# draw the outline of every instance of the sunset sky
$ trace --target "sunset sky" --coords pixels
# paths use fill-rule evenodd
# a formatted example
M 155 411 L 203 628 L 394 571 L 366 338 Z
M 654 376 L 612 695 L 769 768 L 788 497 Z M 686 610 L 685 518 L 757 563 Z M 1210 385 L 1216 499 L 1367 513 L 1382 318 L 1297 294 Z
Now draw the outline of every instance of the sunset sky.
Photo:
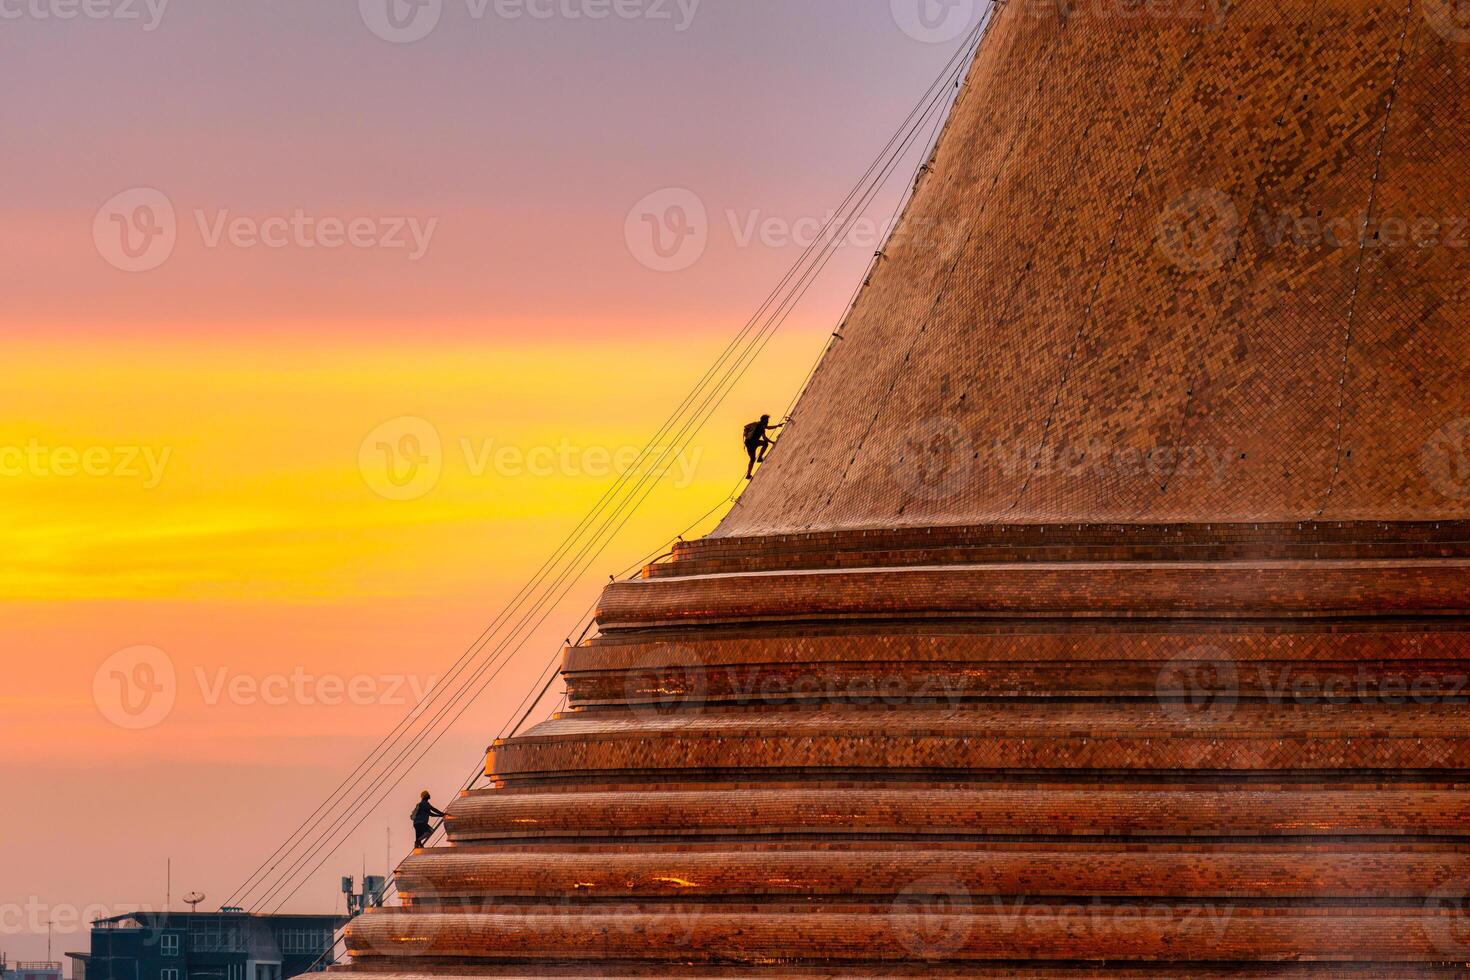
M 612 482 L 620 457 L 642 445 L 798 256 L 797 236 L 841 200 L 958 46 L 960 30 L 916 15 L 917 0 L 629 0 L 637 16 L 589 17 L 599 0 L 430 0 L 434 23 L 381 20 L 372 0 L 253 0 L 249 3 L 99 0 L 74 18 L 67 0 L 0 1 L 0 126 L 6 134 L 0 298 L 6 377 L 0 396 L 0 636 L 9 682 L 1 688 L 0 949 L 22 960 L 45 954 L 44 919 L 57 921 L 56 953 L 86 948 L 80 914 L 162 905 L 169 858 L 175 899 L 193 889 L 222 902 L 411 707 L 413 691 L 433 683 Z M 616 541 L 485 696 L 287 906 L 304 912 L 339 909 L 338 875 L 380 872 L 410 845 L 406 814 L 421 787 L 450 797 L 604 582 L 720 504 L 743 474 L 740 425 L 790 402 L 873 252 L 868 239 L 853 241 Z M 177 693 L 167 716 L 136 730 L 116 724 L 107 663 L 137 647 L 157 651 L 176 671 Z M 640 235 L 639 207 L 698 202 L 705 247 L 669 257 Z M 432 485 L 397 487 L 373 466 L 379 451 L 427 432 L 437 441 Z M 334 705 L 316 682 L 356 682 L 369 696 Z M 262 691 L 306 676 L 280 704 Z M 886 220 L 902 178 L 870 212 Z

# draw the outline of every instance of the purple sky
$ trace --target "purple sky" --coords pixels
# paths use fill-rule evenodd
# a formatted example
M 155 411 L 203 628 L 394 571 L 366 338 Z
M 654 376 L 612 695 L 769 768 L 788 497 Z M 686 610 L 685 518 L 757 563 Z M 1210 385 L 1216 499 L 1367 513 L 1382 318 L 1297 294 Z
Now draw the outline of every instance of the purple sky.
M 525 0 L 552 17 L 500 16 L 525 4 L 443 0 L 433 31 L 413 43 L 389 42 L 380 0 L 0 0 L 0 118 L 7 180 L 0 184 L 0 329 L 15 376 L 0 392 L 0 447 L 41 437 L 66 446 L 129 440 L 176 451 L 168 479 L 150 496 L 128 481 L 0 480 L 0 549 L 25 560 L 0 575 L 27 595 L 0 594 L 0 640 L 12 681 L 0 694 L 0 781 L 10 802 L 0 819 L 0 949 L 21 960 L 45 955 L 36 910 L 69 917 L 55 951 L 85 949 L 76 914 L 162 902 L 164 857 L 175 858 L 175 895 L 196 888 L 222 900 L 403 713 L 388 707 L 361 712 L 213 710 L 183 703 L 174 722 L 142 736 L 106 727 L 90 684 L 109 654 L 143 643 L 167 650 L 185 668 L 441 671 L 542 559 L 545 543 L 574 523 L 602 486 L 567 474 L 555 484 L 446 478 L 439 495 L 395 506 L 370 495 L 357 468 L 362 436 L 385 419 L 430 413 L 446 435 L 638 446 L 800 253 L 781 239 L 741 246 L 741 225 L 819 219 L 846 194 L 954 52 L 977 3 L 964 0 Z M 434 220 L 433 247 L 417 262 L 399 252 L 207 247 L 193 214 L 263 217 L 302 212 L 314 217 Z M 871 242 L 847 248 L 714 430 L 735 433 L 755 410 L 779 411 L 795 390 L 871 257 Z M 692 190 L 710 212 L 710 247 L 697 264 L 673 274 L 640 265 L 624 226 L 636 202 L 667 187 Z M 114 269 L 94 228 L 114 196 L 138 187 L 161 191 L 179 213 L 177 252 L 144 274 Z M 720 435 L 692 488 L 663 502 L 606 564 L 621 569 L 705 511 L 743 469 L 738 444 Z M 535 671 L 525 672 L 473 712 L 403 790 L 456 785 Z M 397 804 L 374 817 L 301 895 L 300 909 L 334 906 L 336 875 L 384 858 L 385 824 L 403 821 Z M 564 634 L 559 620 L 537 641 L 542 659 Z M 886 219 L 905 176 L 872 209 Z M 597 9 L 641 14 L 592 21 Z

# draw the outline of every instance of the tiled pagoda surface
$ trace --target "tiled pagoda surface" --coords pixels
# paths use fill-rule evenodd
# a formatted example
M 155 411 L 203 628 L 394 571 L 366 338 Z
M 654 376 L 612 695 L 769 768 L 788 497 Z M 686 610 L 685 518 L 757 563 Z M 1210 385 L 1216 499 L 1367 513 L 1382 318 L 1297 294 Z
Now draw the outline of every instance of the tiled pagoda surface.
M 719 531 L 603 595 L 599 636 L 567 653 L 568 712 L 490 751 L 492 785 L 450 806 L 448 846 L 413 854 L 398 872 L 406 907 L 368 914 L 351 928 L 352 971 L 380 976 L 651 976 L 1394 977 L 1470 976 L 1470 456 L 1470 225 L 1470 25 L 1437 0 L 1011 3 L 999 12 L 915 203 L 769 463 Z M 1312 219 L 1365 222 L 1368 232 L 1314 236 Z

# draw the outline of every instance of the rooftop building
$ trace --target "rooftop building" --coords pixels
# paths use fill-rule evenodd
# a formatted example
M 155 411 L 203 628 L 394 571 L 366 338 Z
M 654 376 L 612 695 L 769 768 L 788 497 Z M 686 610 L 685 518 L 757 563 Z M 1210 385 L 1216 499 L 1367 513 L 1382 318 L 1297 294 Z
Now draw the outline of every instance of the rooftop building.
M 93 924 L 89 953 L 69 954 L 74 961 L 73 980 L 283 980 L 313 970 L 320 970 L 335 963 L 332 950 L 335 931 L 345 923 L 345 917 L 325 915 L 252 915 L 244 913 L 142 912 L 102 919 Z
M 0 954 L 0 976 L 5 980 L 61 980 L 63 968 L 61 963 L 53 961 L 19 961 L 11 963 L 4 954 Z

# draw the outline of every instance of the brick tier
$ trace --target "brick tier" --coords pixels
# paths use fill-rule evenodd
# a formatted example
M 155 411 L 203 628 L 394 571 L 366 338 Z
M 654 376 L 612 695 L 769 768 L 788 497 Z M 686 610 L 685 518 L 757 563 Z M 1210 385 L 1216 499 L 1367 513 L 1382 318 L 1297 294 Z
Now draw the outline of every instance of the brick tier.
M 414 853 L 397 871 L 404 907 L 369 914 L 350 929 L 355 971 L 397 975 L 1398 977 L 1464 975 L 1470 952 L 1470 583 L 1464 567 L 1470 523 L 1434 526 L 1302 526 L 1040 527 L 1003 562 L 981 561 L 995 534 L 976 528 L 927 529 L 922 554 L 862 535 L 813 547 L 789 541 L 697 543 L 603 595 L 599 635 L 566 653 L 570 710 L 489 752 L 491 783 L 449 806 L 447 846 Z M 739 571 L 709 568 L 714 547 Z
M 999 6 L 946 130 L 898 229 L 764 468 L 716 532 L 604 593 L 596 637 L 566 652 L 567 712 L 489 751 L 489 784 L 449 806 L 447 845 L 412 855 L 399 870 L 404 906 L 367 913 L 350 927 L 351 971 L 390 980 L 477 976 L 836 977 L 1385 978 L 1470 976 L 1470 359 L 1470 30 L 1452 0 L 1014 0 Z

